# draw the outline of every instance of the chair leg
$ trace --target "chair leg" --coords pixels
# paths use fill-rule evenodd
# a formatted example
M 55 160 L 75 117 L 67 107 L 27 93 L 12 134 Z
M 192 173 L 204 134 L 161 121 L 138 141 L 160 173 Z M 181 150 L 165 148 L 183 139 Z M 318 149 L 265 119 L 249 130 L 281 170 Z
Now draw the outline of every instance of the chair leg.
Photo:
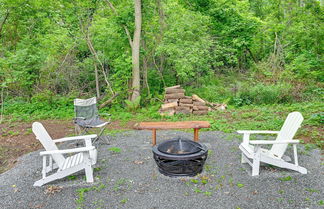
M 241 157 L 241 162 L 242 164 L 247 163 L 244 157 L 244 154 L 242 152 Z
M 106 127 L 105 125 L 100 131 L 97 136 L 93 141 L 93 143 L 94 143 L 100 139 L 103 139 L 101 135 L 102 135 Z M 109 144 L 109 142 L 107 138 L 105 138 L 106 145 L 107 144 Z
M 91 165 L 87 166 L 85 169 L 86 176 L 86 180 L 89 184 L 90 183 L 94 182 L 93 177 L 93 169 Z
M 261 150 L 260 146 L 256 146 L 255 148 L 255 152 L 253 158 L 252 172 L 252 176 L 256 176 L 259 175 L 260 162 L 261 154 Z
M 89 153 L 84 153 L 83 155 L 86 166 L 85 167 L 86 180 L 88 183 L 92 183 L 94 181 L 93 178 L 93 169 L 91 165 L 91 161 Z
M 75 134 L 77 135 L 81 135 L 81 129 L 79 125 L 75 124 Z

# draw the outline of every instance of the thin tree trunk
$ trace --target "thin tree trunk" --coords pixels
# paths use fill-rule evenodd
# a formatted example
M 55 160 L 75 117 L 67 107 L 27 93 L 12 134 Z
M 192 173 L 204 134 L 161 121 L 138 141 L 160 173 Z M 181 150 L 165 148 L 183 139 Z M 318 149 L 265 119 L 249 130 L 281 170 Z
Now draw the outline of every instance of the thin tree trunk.
M 95 66 L 95 74 L 96 88 L 97 99 L 101 98 L 100 97 L 99 84 L 98 71 L 96 63 Z
M 94 48 L 91 40 L 89 36 L 89 34 L 87 34 L 86 37 L 87 44 L 89 48 L 89 49 L 92 54 L 96 59 L 99 64 L 101 69 L 104 76 L 104 78 L 109 89 L 113 96 L 115 94 L 113 90 L 112 89 L 111 85 L 105 72 L 103 64 L 100 60 L 97 53 Z
M 2 87 L 1 92 L 1 109 L 0 120 L 0 124 L 1 124 L 3 120 L 4 108 L 4 87 Z
M 141 14 L 141 0 L 134 0 L 135 14 L 135 29 L 133 38 L 132 57 L 132 90 L 133 90 L 132 94 L 131 101 L 133 101 L 140 96 L 140 71 L 139 60 L 140 48 L 141 28 L 142 19 Z
M 143 76 L 144 80 L 148 93 L 149 96 L 150 94 L 150 89 L 148 81 L 148 72 L 147 59 L 148 58 L 144 57 L 143 62 Z
M 81 19 L 79 19 L 80 23 L 81 31 L 84 35 L 84 37 L 87 43 L 89 49 L 91 53 L 99 64 L 100 68 L 101 69 L 104 76 L 104 79 L 106 83 L 108 88 L 112 94 L 113 95 L 115 94 L 112 88 L 112 86 L 109 81 L 104 69 L 103 63 L 101 62 L 97 53 L 93 46 L 92 41 L 89 34 L 89 30 L 88 30 L 91 24 L 92 18 L 92 16 L 90 16 L 88 25 L 84 29 L 83 24 Z

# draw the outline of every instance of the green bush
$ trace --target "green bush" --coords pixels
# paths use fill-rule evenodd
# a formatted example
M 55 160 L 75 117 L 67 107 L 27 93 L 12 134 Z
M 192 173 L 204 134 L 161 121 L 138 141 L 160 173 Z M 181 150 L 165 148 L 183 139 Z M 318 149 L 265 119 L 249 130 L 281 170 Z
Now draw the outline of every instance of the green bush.
M 74 97 L 64 97 L 59 95 L 55 95 L 48 91 L 36 94 L 32 97 L 30 101 L 25 100 L 22 98 L 16 98 L 8 99 L 4 104 L 4 115 L 7 115 L 6 119 L 15 120 L 20 120 L 29 121 L 39 119 L 49 119 L 53 118 L 58 119 L 68 118 L 72 118 L 74 113 L 73 101 Z
M 240 90 L 238 96 L 234 97 L 230 102 L 236 106 L 248 105 L 253 104 L 261 105 L 259 104 L 273 104 L 286 103 L 290 103 L 293 101 L 293 97 L 290 92 L 292 88 L 293 87 L 289 84 L 284 83 L 282 84 L 266 85 L 262 83 L 260 83 L 253 86 L 247 86 Z

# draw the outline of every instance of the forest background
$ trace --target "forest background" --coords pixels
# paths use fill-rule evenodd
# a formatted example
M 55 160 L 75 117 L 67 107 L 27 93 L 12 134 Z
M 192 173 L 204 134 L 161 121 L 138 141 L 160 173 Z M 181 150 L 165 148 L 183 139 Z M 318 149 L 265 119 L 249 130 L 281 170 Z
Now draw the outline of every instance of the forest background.
M 301 111 L 305 118 L 304 127 L 299 134 L 303 140 L 323 146 L 323 83 L 324 79 L 323 62 L 323 1 L 311 0 L 72 0 L 41 0 L 0 0 L 0 59 L 1 123 L 10 124 L 18 121 L 25 122 L 43 119 L 58 119 L 71 120 L 73 116 L 73 99 L 97 96 L 99 103 L 103 106 L 100 111 L 111 113 L 113 121 L 174 120 L 207 120 L 211 122 L 213 130 L 232 132 L 239 129 L 278 129 L 289 112 Z M 196 93 L 202 98 L 211 102 L 228 104 L 227 111 L 215 111 L 206 116 L 185 116 L 163 117 L 157 112 L 163 100 L 164 87 L 178 85 L 186 89 L 186 94 Z M 2 134 L 10 135 L 7 130 L 2 129 Z

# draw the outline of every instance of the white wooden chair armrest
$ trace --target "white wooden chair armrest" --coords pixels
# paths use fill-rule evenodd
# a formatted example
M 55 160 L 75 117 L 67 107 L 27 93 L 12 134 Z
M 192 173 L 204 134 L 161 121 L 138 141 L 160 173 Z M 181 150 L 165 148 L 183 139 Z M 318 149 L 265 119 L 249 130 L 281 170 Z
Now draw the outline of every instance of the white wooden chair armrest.
M 273 144 L 298 144 L 299 142 L 299 140 L 295 140 L 279 141 L 276 140 L 276 141 L 271 140 L 273 141 L 267 140 L 252 140 L 254 141 L 249 141 L 250 144 L 258 145 Z
M 237 133 L 244 134 L 277 134 L 281 131 L 260 131 L 244 130 L 238 130 Z
M 90 139 L 95 138 L 98 136 L 95 134 L 90 135 L 76 136 L 71 137 L 67 137 L 53 140 L 55 143 L 67 141 L 77 140 Z
M 40 152 L 41 157 L 43 155 L 45 155 L 60 154 L 71 153 L 82 152 L 86 152 L 94 150 L 96 148 L 93 146 L 89 146 L 91 147 L 84 147 L 72 149 L 59 150 L 45 151 Z

